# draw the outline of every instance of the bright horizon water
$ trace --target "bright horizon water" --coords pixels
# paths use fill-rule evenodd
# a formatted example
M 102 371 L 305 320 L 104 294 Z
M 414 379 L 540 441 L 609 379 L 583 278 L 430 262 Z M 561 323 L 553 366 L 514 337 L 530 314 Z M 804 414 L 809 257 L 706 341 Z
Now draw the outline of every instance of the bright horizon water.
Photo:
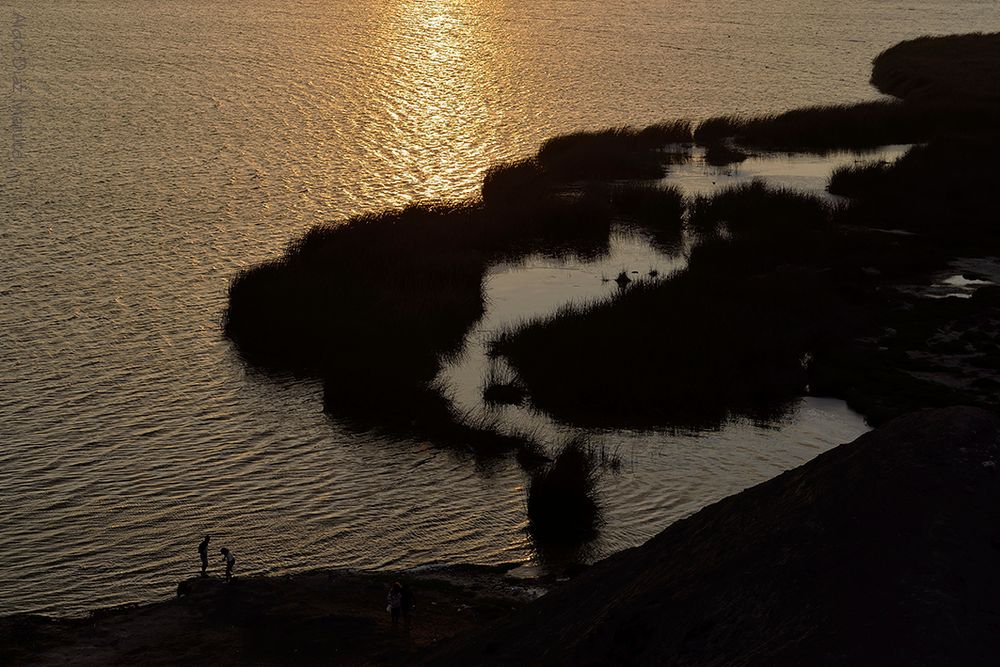
M 396 568 L 449 563 L 539 562 L 525 528 L 523 474 L 511 463 L 485 465 L 426 443 L 351 432 L 321 412 L 321 390 L 316 382 L 268 377 L 243 364 L 219 331 L 228 283 L 238 269 L 272 257 L 313 224 L 419 200 L 470 196 L 490 163 L 530 155 L 545 138 L 566 131 L 726 113 L 772 112 L 803 104 L 847 102 L 878 97 L 867 83 L 872 56 L 899 40 L 924 34 L 1000 29 L 1000 7 L 995 2 L 926 0 L 910 2 L 789 0 L 605 3 L 587 0 L 540 3 L 449 0 L 111 2 L 107 0 L 31 0 L 0 11 L 0 58 L 3 173 L 0 198 L 0 614 L 31 610 L 61 614 L 170 596 L 178 580 L 197 571 L 196 545 L 205 531 L 237 554 L 239 574 L 290 572 L 317 567 Z M 598 558 L 638 543 L 701 506 L 787 469 L 864 430 L 860 421 L 838 402 L 809 399 L 787 423 L 764 429 L 744 422 L 700 434 L 599 433 L 611 447 L 623 444 L 624 472 L 601 481 L 608 523 L 586 557 Z M 488 284 L 510 309 L 530 311 L 531 294 L 498 266 Z M 582 267 L 577 279 L 590 280 L 596 267 Z

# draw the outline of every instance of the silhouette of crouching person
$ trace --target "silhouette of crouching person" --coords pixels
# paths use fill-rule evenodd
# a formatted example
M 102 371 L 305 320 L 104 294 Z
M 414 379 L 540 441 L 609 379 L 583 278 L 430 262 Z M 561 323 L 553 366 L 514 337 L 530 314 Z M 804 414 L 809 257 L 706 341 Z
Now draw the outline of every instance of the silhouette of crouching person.
M 225 579 L 227 583 L 231 581 L 233 569 L 236 561 L 235 557 L 228 548 L 223 548 L 219 551 L 224 557 L 226 565 Z

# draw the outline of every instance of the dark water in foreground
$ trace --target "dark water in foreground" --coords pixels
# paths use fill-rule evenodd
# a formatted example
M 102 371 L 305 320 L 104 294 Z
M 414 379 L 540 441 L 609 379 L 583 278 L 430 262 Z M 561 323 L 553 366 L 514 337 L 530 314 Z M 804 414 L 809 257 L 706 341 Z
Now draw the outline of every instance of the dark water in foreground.
M 718 113 L 772 111 L 806 103 L 849 101 L 876 96 L 866 83 L 870 58 L 897 40 L 925 33 L 1000 29 L 1000 9 L 995 2 L 682 2 L 660 3 L 412 1 L 318 2 L 144 2 L 34 0 L 19 7 L 27 89 L 0 99 L 6 156 L 16 141 L 24 154 L 4 161 L 0 193 L 0 551 L 0 613 L 28 610 L 69 611 L 169 595 L 177 579 L 197 566 L 196 543 L 205 530 L 236 551 L 241 572 L 280 572 L 322 565 L 385 568 L 444 562 L 531 562 L 536 556 L 524 530 L 523 476 L 510 464 L 487 467 L 420 442 L 392 441 L 348 432 L 323 415 L 316 384 L 264 378 L 241 363 L 218 331 L 227 282 L 237 269 L 272 256 L 313 223 L 420 199 L 469 195 L 490 162 L 528 154 L 546 136 L 575 129 Z M 595 558 L 631 546 L 705 503 L 772 475 L 858 433 L 863 426 L 837 402 L 809 401 L 778 431 L 737 423 L 717 433 L 683 436 L 603 434 L 627 459 L 624 474 L 604 481 L 609 525 L 590 556 Z M 12 12 L 4 9 L 2 73 L 7 87 L 13 75 Z

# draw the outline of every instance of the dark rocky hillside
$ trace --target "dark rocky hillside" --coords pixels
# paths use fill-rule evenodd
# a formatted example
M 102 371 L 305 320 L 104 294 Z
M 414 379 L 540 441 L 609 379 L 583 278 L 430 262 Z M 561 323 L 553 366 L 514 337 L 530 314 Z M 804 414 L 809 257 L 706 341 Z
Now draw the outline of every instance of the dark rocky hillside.
M 974 408 L 950 408 L 907 415 L 770 481 L 723 500 L 674 525 L 644 545 L 605 560 L 565 586 L 480 633 L 454 641 L 429 659 L 428 664 L 565 665 L 995 665 L 1000 651 L 1000 479 L 996 468 L 1000 454 L 1000 418 Z

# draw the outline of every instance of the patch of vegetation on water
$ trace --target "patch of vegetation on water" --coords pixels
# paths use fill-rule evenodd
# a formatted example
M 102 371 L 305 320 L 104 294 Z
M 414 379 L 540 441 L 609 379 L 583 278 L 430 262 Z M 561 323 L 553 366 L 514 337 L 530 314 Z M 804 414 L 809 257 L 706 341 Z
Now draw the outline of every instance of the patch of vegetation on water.
M 247 359 L 262 366 L 322 377 L 328 410 L 372 426 L 402 431 L 484 455 L 511 452 L 533 471 L 528 514 L 540 540 L 560 535 L 554 516 L 574 517 L 568 530 L 578 537 L 596 524 L 595 455 L 581 445 L 568 446 L 551 466 L 532 434 L 502 433 L 497 423 L 456 413 L 442 388 L 433 383 L 442 361 L 460 350 L 465 335 L 486 310 L 481 284 L 490 265 L 536 253 L 593 257 L 606 253 L 613 223 L 641 228 L 661 247 L 680 248 L 687 232 L 698 240 L 684 272 L 667 280 L 643 280 L 620 274 L 618 296 L 500 333 L 492 343 L 492 354 L 506 356 L 517 375 L 485 385 L 488 402 L 518 403 L 525 398 L 565 422 L 601 426 L 713 428 L 732 416 L 764 421 L 780 418 L 799 395 L 810 392 L 844 397 L 874 423 L 916 408 L 961 402 L 996 408 L 1000 352 L 994 332 L 1000 328 L 1000 291 L 984 287 L 967 299 L 929 300 L 918 289 L 955 257 L 1000 256 L 995 200 L 1000 174 L 992 162 L 1000 146 L 1000 34 L 911 39 L 875 58 L 872 82 L 904 99 L 798 109 L 763 117 L 719 116 L 693 126 L 685 121 L 571 134 L 548 140 L 534 157 L 493 167 L 485 175 L 480 198 L 464 202 L 418 205 L 316 227 L 289 247 L 282 257 L 239 273 L 231 283 L 224 330 Z M 687 200 L 675 189 L 656 182 L 676 163 L 689 159 L 691 142 L 706 146 L 709 164 L 732 164 L 753 149 L 820 152 L 920 143 L 895 163 L 866 163 L 840 169 L 831 178 L 828 191 L 846 198 L 840 205 L 756 182 Z
M 530 477 L 527 494 L 527 510 L 530 531 L 542 544 L 577 544 L 587 541 L 595 535 L 600 522 L 600 508 L 597 502 L 595 489 L 598 476 L 598 464 L 593 451 L 581 439 L 574 439 L 566 444 L 551 464 L 534 472 Z

